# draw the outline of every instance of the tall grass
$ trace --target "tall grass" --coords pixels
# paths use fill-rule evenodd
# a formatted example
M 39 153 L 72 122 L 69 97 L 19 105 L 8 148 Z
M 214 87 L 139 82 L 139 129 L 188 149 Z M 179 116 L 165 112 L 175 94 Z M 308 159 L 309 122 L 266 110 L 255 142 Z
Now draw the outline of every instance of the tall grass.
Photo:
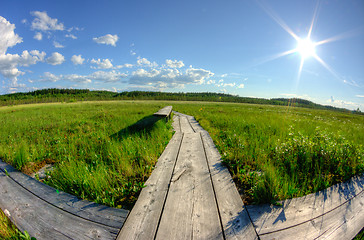
M 241 104 L 229 104 L 199 103 L 197 104 L 174 104 L 174 108 L 178 111 L 195 116 L 202 126 L 210 133 L 234 179 L 238 186 L 244 191 L 245 203 L 259 203 L 274 202 L 283 199 L 301 196 L 326 188 L 336 183 L 347 180 L 353 176 L 364 172 L 364 117 L 348 113 L 343 113 L 331 111 L 273 106 Z
M 68 103 L 5 107 L 0 108 L 0 157 L 17 168 L 28 174 L 36 171 L 46 163 L 54 164 L 54 169 L 45 180 L 47 184 L 82 198 L 115 207 L 127 207 L 133 204 L 144 183 L 150 174 L 157 160 L 172 136 L 171 124 L 161 120 L 150 127 L 129 132 L 128 127 L 142 119 L 152 114 L 165 105 L 165 103 L 159 102 L 150 103 L 146 102 L 85 102 L 83 103 Z

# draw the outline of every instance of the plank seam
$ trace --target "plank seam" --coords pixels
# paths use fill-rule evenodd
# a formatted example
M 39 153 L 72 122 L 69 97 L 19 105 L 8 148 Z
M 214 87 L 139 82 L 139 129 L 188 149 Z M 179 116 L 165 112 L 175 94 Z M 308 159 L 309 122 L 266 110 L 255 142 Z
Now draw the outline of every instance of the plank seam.
M 90 222 L 102 225 L 116 230 L 120 230 L 119 229 L 112 226 L 107 225 L 103 223 L 98 222 L 88 219 L 84 217 L 82 217 L 76 214 L 61 208 L 40 197 L 25 187 L 17 181 L 10 176 L 11 175 L 6 174 L 6 172 L 2 169 L 0 167 L 0 172 L 1 170 L 4 174 L 21 187 L 30 193 L 35 196 L 39 199 L 56 208 L 62 210 L 60 211 L 66 212 L 72 215 Z
M 163 203 L 162 209 L 158 222 L 154 237 L 153 239 L 155 240 L 156 239 L 160 224 L 163 214 L 165 207 L 165 206 L 168 196 L 173 175 L 176 165 L 180 151 L 182 144 L 184 136 L 184 133 L 182 133 L 182 135 L 178 149 L 178 150 L 175 161 L 172 172 L 170 180 L 168 185 L 168 189 Z
M 226 240 L 226 238 L 222 221 L 221 216 L 219 205 L 217 199 L 214 183 L 212 177 L 210 168 L 206 152 L 205 144 L 202 136 L 201 131 L 199 134 L 201 139 L 204 152 L 206 162 L 208 169 L 211 182 L 213 191 L 216 204 L 219 217 L 219 219 L 221 230 L 223 235 L 223 239 Z
M 359 192 L 359 193 L 345 201 L 345 202 L 330 210 L 326 212 L 308 220 L 302 222 L 291 226 L 280 229 L 265 233 L 260 234 L 261 236 L 281 231 L 298 226 L 304 224 L 313 220 L 321 217 L 341 207 L 358 196 L 364 192 L 364 188 L 363 190 Z
M 191 123 L 187 117 L 186 118 L 190 126 L 194 133 L 196 133 L 195 129 L 193 128 Z
M 247 207 L 245 207 L 245 209 L 249 218 L 250 221 L 253 226 L 253 228 L 255 232 L 258 239 L 259 240 L 260 240 L 260 237 L 257 231 L 256 227 L 254 227 L 254 224 L 250 215 Z

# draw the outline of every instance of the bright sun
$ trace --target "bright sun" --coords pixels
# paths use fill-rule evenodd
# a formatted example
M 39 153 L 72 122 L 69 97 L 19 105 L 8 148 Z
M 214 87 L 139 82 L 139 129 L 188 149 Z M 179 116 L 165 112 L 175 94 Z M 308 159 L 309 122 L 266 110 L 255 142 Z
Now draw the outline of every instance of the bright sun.
M 316 44 L 313 42 L 308 38 L 304 39 L 298 39 L 297 42 L 297 46 L 296 51 L 301 54 L 302 58 L 306 59 L 306 58 L 317 55 L 316 54 L 315 49 Z

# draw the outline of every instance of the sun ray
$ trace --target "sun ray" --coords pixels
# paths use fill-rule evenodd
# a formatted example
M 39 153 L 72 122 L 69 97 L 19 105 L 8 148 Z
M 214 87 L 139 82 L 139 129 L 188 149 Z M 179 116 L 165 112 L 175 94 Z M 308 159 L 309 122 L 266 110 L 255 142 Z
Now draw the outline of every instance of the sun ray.
M 311 34 L 313 29 L 314 23 L 317 17 L 317 14 L 319 6 L 319 1 L 317 1 L 317 2 L 314 13 L 311 23 L 308 34 L 307 38 L 309 39 L 311 38 Z
M 260 65 L 277 59 L 294 53 L 296 52 L 296 49 L 293 49 L 280 53 L 270 56 L 269 56 L 255 64 L 250 66 L 249 68 L 255 67 Z
M 278 14 L 275 13 L 273 9 L 269 8 L 267 5 L 262 3 L 261 1 L 257 0 L 257 2 L 266 13 L 278 24 L 288 33 L 295 39 L 298 40 L 299 38 L 291 29 L 278 15 Z
M 268 57 L 262 61 L 254 65 L 256 66 L 288 55 L 294 53 L 300 53 L 301 57 L 300 63 L 297 74 L 296 83 L 296 88 L 297 90 L 300 81 L 303 70 L 305 60 L 309 57 L 313 57 L 327 70 L 336 78 L 341 81 L 345 82 L 335 70 L 322 59 L 317 55 L 315 48 L 318 46 L 328 43 L 352 37 L 359 34 L 363 32 L 364 27 L 362 27 L 345 32 L 327 39 L 316 42 L 312 41 L 311 38 L 314 27 L 317 20 L 320 6 L 320 1 L 318 0 L 314 11 L 313 15 L 307 34 L 306 38 L 302 38 L 292 31 L 292 29 L 279 17 L 277 13 L 261 0 L 256 0 L 260 7 L 284 30 L 294 38 L 297 42 L 297 48 L 290 50 Z
M 355 29 L 353 29 L 349 31 L 342 33 L 330 38 L 317 42 L 316 43 L 317 46 L 320 45 L 344 39 L 353 37 L 359 34 L 363 31 L 363 27 Z
M 302 71 L 304 63 L 304 58 L 301 58 L 300 65 L 299 67 L 297 76 L 295 89 L 297 89 L 299 84 Z
M 325 62 L 317 55 L 314 55 L 315 59 L 323 66 L 334 76 L 338 79 L 338 80 L 343 81 L 343 80 L 336 71 L 335 71 Z

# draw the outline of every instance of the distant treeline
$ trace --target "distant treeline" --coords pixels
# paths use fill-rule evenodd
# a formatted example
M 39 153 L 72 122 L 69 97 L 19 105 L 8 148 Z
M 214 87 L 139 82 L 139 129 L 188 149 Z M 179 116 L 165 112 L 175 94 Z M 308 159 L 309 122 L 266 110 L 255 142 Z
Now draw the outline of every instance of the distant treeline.
M 317 104 L 307 100 L 296 98 L 292 98 L 288 99 L 284 98 L 276 98 L 272 99 L 256 98 L 234 96 L 230 94 L 205 92 L 203 93 L 181 93 L 160 92 L 138 91 L 116 93 L 108 91 L 91 91 L 87 89 L 61 89 L 54 88 L 50 89 L 45 89 L 24 93 L 14 93 L 12 94 L 0 95 L 0 106 L 37 103 L 62 102 L 90 101 L 105 100 L 161 100 L 184 101 L 198 101 L 221 102 L 245 103 L 290 106 L 320 109 L 325 109 L 347 112 L 350 110 L 339 108 Z M 354 112 L 355 113 L 363 114 L 359 109 Z

